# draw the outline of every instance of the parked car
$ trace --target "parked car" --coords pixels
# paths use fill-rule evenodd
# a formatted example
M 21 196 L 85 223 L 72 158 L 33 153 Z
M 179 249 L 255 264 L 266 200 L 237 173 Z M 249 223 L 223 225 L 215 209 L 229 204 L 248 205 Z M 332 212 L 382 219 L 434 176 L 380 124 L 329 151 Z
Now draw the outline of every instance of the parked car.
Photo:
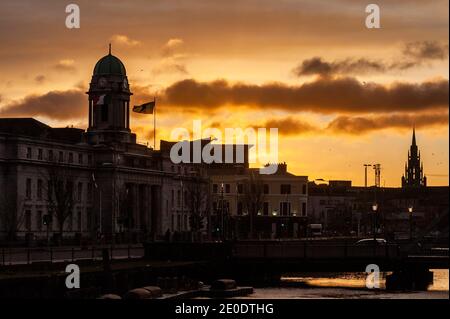
M 387 242 L 386 240 L 382 238 L 378 238 L 374 239 L 375 238 L 369 238 L 365 239 L 357 240 L 356 245 L 374 245 L 374 241 L 376 241 L 376 244 L 380 245 L 384 245 L 388 243 Z

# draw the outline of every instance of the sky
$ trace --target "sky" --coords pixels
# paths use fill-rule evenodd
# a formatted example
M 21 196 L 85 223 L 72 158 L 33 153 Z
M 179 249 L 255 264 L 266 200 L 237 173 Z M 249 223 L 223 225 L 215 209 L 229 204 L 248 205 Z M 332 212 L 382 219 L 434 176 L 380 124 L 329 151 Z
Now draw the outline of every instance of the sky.
M 0 13 L 0 67 L 2 74 L 0 85 L 0 117 L 33 117 L 55 127 L 71 126 L 87 128 L 87 91 L 95 63 L 108 52 L 108 44 L 112 42 L 112 51 L 125 65 L 133 97 L 131 104 L 139 104 L 157 97 L 157 139 L 170 139 L 170 132 L 177 127 L 192 129 L 192 120 L 201 120 L 204 127 L 226 128 L 275 127 L 279 129 L 279 162 L 287 162 L 289 172 L 315 179 L 351 179 L 354 185 L 364 185 L 364 163 L 381 163 L 381 185 L 396 187 L 400 184 L 414 125 L 429 185 L 448 185 L 449 149 L 448 130 L 448 39 L 449 21 L 447 0 L 422 1 L 418 0 L 377 1 L 381 14 L 381 29 L 368 29 L 365 25 L 367 1 L 349 0 L 324 1 L 320 0 L 161 0 L 109 1 L 4 0 Z M 131 124 L 139 142 L 152 142 L 152 116 L 132 113 Z M 67 14 L 64 9 L 72 2 L 80 7 L 80 29 L 68 29 L 65 24 Z M 373 184 L 374 174 L 370 172 L 368 182 Z

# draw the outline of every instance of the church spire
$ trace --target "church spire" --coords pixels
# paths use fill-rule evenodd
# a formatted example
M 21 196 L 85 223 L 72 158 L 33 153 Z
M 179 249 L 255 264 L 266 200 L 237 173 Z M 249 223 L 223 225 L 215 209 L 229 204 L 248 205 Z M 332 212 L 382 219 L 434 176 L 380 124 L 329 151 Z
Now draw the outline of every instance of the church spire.
M 415 124 L 413 127 L 412 145 L 415 146 L 416 146 L 416 142 L 415 131 Z

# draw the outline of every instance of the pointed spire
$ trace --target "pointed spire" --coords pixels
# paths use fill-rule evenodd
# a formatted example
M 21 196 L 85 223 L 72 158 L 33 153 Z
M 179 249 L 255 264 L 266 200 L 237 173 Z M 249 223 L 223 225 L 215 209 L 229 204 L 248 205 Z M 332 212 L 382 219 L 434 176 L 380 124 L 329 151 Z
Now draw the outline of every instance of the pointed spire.
M 109 43 L 109 55 L 111 55 L 111 43 Z
M 416 143 L 415 130 L 415 124 L 413 127 L 412 145 L 414 145 L 415 147 Z

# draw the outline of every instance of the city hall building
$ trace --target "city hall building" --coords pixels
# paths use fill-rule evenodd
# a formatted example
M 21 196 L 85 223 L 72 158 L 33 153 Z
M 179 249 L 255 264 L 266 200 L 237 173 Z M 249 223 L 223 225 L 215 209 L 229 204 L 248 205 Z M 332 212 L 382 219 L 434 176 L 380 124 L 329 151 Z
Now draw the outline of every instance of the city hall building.
M 190 164 L 174 164 L 170 159 L 170 148 L 173 142 L 161 141 L 160 151 L 136 142 L 136 136 L 130 129 L 130 98 L 132 94 L 128 82 L 124 64 L 110 53 L 97 61 L 88 92 L 88 130 L 73 128 L 53 128 L 32 118 L 0 118 L 0 240 L 8 241 L 25 240 L 29 242 L 57 242 L 61 240 L 109 242 L 140 241 L 160 238 L 173 239 L 173 234 L 186 234 L 195 231 L 203 237 L 211 239 L 218 236 L 213 232 L 219 227 L 225 228 L 223 220 L 225 214 L 231 218 L 227 231 L 234 237 L 247 237 L 244 233 L 253 230 L 265 238 L 286 237 L 298 237 L 306 220 L 307 176 L 298 177 L 287 172 L 284 164 L 276 174 L 263 177 L 264 192 L 254 220 L 249 220 L 249 211 L 245 205 L 242 183 L 253 174 L 247 162 L 236 171 L 220 165 Z M 178 236 L 183 240 L 189 236 Z
M 17 239 L 40 240 L 63 236 L 67 238 L 94 238 L 106 240 L 126 238 L 137 240 L 150 239 L 163 234 L 168 230 L 188 230 L 186 212 L 180 211 L 179 202 L 169 196 L 179 194 L 180 180 L 188 173 L 187 168 L 172 164 L 167 155 L 146 146 L 136 143 L 136 135 L 130 131 L 130 90 L 124 64 L 110 53 L 98 61 L 95 66 L 88 93 L 89 124 L 87 130 L 72 128 L 52 128 L 32 118 L 0 118 L 0 238 L 13 240 Z M 175 219 L 172 214 L 181 215 Z

